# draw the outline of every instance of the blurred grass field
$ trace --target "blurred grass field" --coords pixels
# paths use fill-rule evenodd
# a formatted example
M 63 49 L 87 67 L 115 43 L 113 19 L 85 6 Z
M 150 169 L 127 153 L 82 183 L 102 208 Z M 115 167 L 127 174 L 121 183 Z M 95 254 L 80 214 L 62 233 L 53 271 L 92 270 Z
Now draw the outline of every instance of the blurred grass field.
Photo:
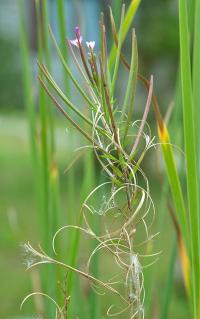
M 37 217 L 37 207 L 34 188 L 34 182 L 28 135 L 28 128 L 26 116 L 22 113 L 8 115 L 1 115 L 0 120 L 0 143 L 1 147 L 0 158 L 0 196 L 1 200 L 0 211 L 1 230 L 0 239 L 0 265 L 1 283 L 0 298 L 1 300 L 0 313 L 1 318 L 10 318 L 21 314 L 19 307 L 24 295 L 30 290 L 30 283 L 29 274 L 25 272 L 24 259 L 21 245 L 28 240 L 37 242 L 39 233 Z M 64 124 L 61 120 L 57 127 L 57 135 L 59 151 L 58 156 L 61 171 L 63 172 L 67 165 L 65 158 L 67 152 L 73 153 L 71 147 L 67 141 L 67 136 Z M 63 190 L 63 198 L 66 194 L 64 190 L 66 183 L 64 172 L 61 176 L 61 186 Z M 66 198 L 62 200 L 67 202 Z

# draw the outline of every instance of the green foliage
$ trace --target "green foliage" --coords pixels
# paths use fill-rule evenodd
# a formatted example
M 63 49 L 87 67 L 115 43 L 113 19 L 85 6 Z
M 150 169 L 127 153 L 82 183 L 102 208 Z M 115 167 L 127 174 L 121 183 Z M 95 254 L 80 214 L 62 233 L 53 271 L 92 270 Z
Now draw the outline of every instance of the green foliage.
M 196 111 L 194 111 L 192 85 L 196 86 L 196 80 L 199 84 L 198 78 L 194 78 L 194 82 L 192 84 L 192 73 L 190 55 L 190 44 L 188 20 L 188 16 L 187 1 L 179 0 L 179 15 L 180 37 L 180 54 L 181 76 L 182 99 L 183 103 L 184 134 L 186 161 L 187 183 L 189 214 L 190 240 L 190 248 L 192 268 L 191 281 L 192 279 L 192 292 L 194 317 L 195 319 L 199 317 L 199 298 L 200 276 L 200 258 L 199 254 L 200 248 L 200 238 L 199 197 L 199 172 L 196 164 L 199 163 L 195 130 L 196 125 L 195 121 L 199 121 L 195 117 Z M 199 47 L 195 45 L 194 54 L 196 57 L 197 51 Z M 199 26 L 195 23 L 195 35 Z M 198 107 L 196 104 L 194 108 Z
M 0 36 L 0 61 L 3 61 L 1 68 L 0 77 L 0 107 L 1 111 L 10 112 L 16 108 L 23 109 L 23 95 L 21 89 L 22 82 L 23 80 L 20 73 L 18 62 L 21 56 L 18 54 L 19 50 L 17 43 L 13 42 L 11 44 L 9 39 Z

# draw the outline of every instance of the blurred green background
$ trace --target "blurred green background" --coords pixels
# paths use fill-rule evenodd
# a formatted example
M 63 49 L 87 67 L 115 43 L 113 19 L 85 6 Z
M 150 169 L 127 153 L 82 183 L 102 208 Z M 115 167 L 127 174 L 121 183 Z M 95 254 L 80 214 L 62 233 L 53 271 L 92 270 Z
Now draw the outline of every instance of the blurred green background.
M 17 1 L 9 0 L 0 0 L 0 59 L 1 63 L 0 80 L 0 226 L 0 317 L 6 319 L 26 318 L 24 312 L 19 310 L 21 301 L 31 289 L 31 280 L 23 264 L 23 256 L 20 245 L 27 241 L 38 243 L 39 233 L 37 215 L 38 206 L 34 186 L 34 174 L 32 167 L 26 109 L 24 102 L 24 96 L 20 47 L 19 15 Z M 139 10 L 134 21 L 138 42 L 140 72 L 147 76 L 154 75 L 155 90 L 158 96 L 163 114 L 167 112 L 169 105 L 175 98 L 176 82 L 178 66 L 179 43 L 178 36 L 178 20 L 177 3 L 173 0 L 142 0 Z M 74 150 L 81 145 L 80 136 L 70 129 L 65 129 L 69 126 L 63 118 L 54 113 L 55 119 L 56 151 L 56 158 L 60 175 L 60 204 L 62 215 L 60 226 L 76 221 L 83 196 L 80 191 L 84 185 L 85 163 L 82 159 L 78 160 L 68 173 L 63 173 L 74 157 Z M 159 318 L 163 299 L 167 288 L 166 283 L 171 256 L 171 251 L 174 244 L 175 232 L 167 211 L 166 205 L 161 200 L 164 189 L 160 188 L 158 171 L 165 177 L 163 170 L 163 165 L 158 151 L 150 153 L 144 164 L 144 169 L 150 178 L 150 184 L 157 211 L 157 215 L 162 214 L 162 222 L 156 224 L 156 231 L 160 232 L 160 248 L 163 252 L 159 260 L 153 267 L 154 275 L 153 279 L 149 313 L 145 317 L 153 319 Z M 104 10 L 108 22 L 108 5 L 112 5 L 115 16 L 119 21 L 119 14 L 122 1 L 114 0 L 107 1 L 99 0 L 66 0 L 65 12 L 67 35 L 72 38 L 75 25 L 81 25 L 82 32 L 87 39 L 98 40 L 99 14 Z M 33 90 L 37 113 L 38 90 L 37 79 L 37 44 L 36 19 L 34 7 L 34 1 L 27 0 L 25 10 L 28 22 L 24 27 L 27 33 L 31 50 L 30 61 L 33 79 Z M 189 318 L 179 262 L 176 256 L 173 280 L 173 293 L 171 298 L 168 318 L 184 319 Z M 173 109 L 170 129 L 176 133 L 173 141 L 181 146 L 182 138 L 178 123 L 182 120 L 178 109 Z M 49 0 L 49 12 L 50 24 L 58 38 L 58 25 L 56 9 L 56 0 Z M 61 81 L 61 73 L 56 56 L 53 55 L 53 70 Z M 124 72 L 122 70 L 118 85 L 119 97 L 123 95 Z M 95 163 L 95 185 L 101 179 L 96 162 Z M 123 49 L 128 57 L 130 51 L 130 42 L 128 38 Z M 34 313 L 34 308 L 30 305 L 25 309 L 30 318 Z M 148 117 L 154 133 L 155 127 L 153 113 Z M 111 33 L 107 35 L 111 44 Z M 179 152 L 176 159 L 181 161 Z M 140 115 L 138 108 L 136 117 Z M 87 184 L 88 190 L 92 187 Z M 127 5 L 131 2 L 125 1 Z

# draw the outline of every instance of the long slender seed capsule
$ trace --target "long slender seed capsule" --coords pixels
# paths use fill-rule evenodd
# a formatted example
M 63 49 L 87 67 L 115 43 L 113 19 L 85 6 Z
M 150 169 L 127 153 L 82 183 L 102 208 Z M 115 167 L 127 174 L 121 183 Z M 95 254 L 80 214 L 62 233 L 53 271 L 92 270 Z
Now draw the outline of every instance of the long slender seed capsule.
M 94 146 L 95 147 L 105 154 L 109 155 L 107 154 L 110 154 L 100 146 L 96 141 L 91 138 L 89 134 L 82 129 L 65 111 L 56 99 L 49 90 L 44 82 L 40 76 L 38 76 L 38 79 L 45 90 L 46 92 L 52 100 L 57 108 L 69 121 L 84 137 L 86 137 L 87 140 L 91 142 Z
M 105 66 L 105 48 L 104 33 L 104 15 L 105 14 L 101 13 L 100 22 L 100 27 L 101 43 L 101 53 L 102 61 L 102 65 Z
M 89 119 L 81 113 L 77 107 L 75 107 L 65 95 L 59 87 L 58 87 L 56 83 L 53 79 L 51 75 L 47 69 L 44 64 L 37 63 L 40 69 L 46 78 L 53 88 L 67 105 L 78 115 L 88 124 L 91 126 L 93 125 L 90 119 Z
M 154 108 L 154 110 L 156 118 L 160 131 L 163 131 L 164 127 L 164 121 L 161 114 L 157 98 L 155 93 L 153 89 L 152 98 L 152 100 Z M 150 82 L 142 75 L 138 73 L 137 77 L 144 85 L 147 90 L 149 91 L 150 87 Z M 112 25 L 113 37 L 116 47 L 118 47 L 118 39 L 115 27 L 115 24 L 112 22 L 111 25 Z M 130 70 L 130 65 L 126 59 L 122 52 L 121 52 L 120 56 L 121 60 L 127 69 Z M 113 16 L 111 19 L 112 19 L 111 21 L 115 21 L 114 20 Z
M 55 105 L 62 114 L 68 119 L 71 124 L 87 138 L 90 142 L 94 143 L 94 142 L 90 136 L 84 131 L 82 129 L 68 114 L 62 107 L 58 102 L 56 99 L 48 89 L 46 85 L 39 75 L 38 79 L 45 90 L 46 92 L 52 100 L 53 101 Z
M 51 76 L 44 64 L 40 64 L 38 61 L 38 65 L 41 70 L 49 83 L 50 83 L 57 93 L 66 104 L 78 115 L 88 124 L 89 124 L 92 128 L 93 124 L 90 119 L 86 118 L 84 114 L 79 111 L 77 107 L 75 107 L 72 103 L 65 95 L 62 91 L 57 85 Z M 103 129 L 97 125 L 96 128 L 98 131 L 104 135 L 105 135 L 105 133 Z
M 120 62 L 120 58 L 122 47 L 122 29 L 124 20 L 125 12 L 125 4 L 123 4 L 121 14 L 120 26 L 119 31 L 118 45 L 117 50 L 115 62 L 113 73 L 111 87 L 111 97 L 115 96 L 114 95 L 115 88 L 116 84 L 117 76 L 118 71 Z
M 95 83 L 97 88 L 98 88 L 98 82 L 96 72 L 94 66 L 94 64 L 91 57 L 89 59 L 88 57 L 88 62 L 89 62 L 93 78 L 93 79 Z
M 140 140 L 144 127 L 150 107 L 152 98 L 153 86 L 153 76 L 151 76 L 150 85 L 147 101 L 145 109 L 141 123 L 140 128 L 139 126 L 139 131 L 131 152 L 130 157 L 132 157 L 132 156 L 136 150 Z
M 90 52 L 91 56 L 91 58 L 92 66 L 95 78 L 94 79 L 96 83 L 97 87 L 99 87 L 99 77 L 97 65 L 96 60 L 96 56 L 94 54 L 93 50 L 89 47 Z
M 113 114 L 112 108 L 108 91 L 107 86 L 105 79 L 104 71 L 103 70 L 102 59 L 101 56 L 99 59 L 100 61 L 101 77 L 103 84 L 104 91 L 105 95 L 106 101 L 108 108 L 109 113 L 112 127 L 114 136 L 115 142 L 118 143 L 118 137 L 117 133 L 116 126 Z
M 111 79 L 110 72 L 108 64 L 108 54 L 107 45 L 106 30 L 104 22 L 104 16 L 102 12 L 100 22 L 101 43 L 101 47 L 102 63 L 105 74 L 105 76 L 107 83 L 108 90 L 110 91 L 111 85 Z
M 81 29 L 77 28 L 76 32 L 77 42 L 78 40 L 78 45 L 80 53 L 80 54 L 82 61 L 84 67 L 88 77 L 91 83 L 94 84 L 94 81 L 90 73 L 89 69 L 87 65 L 87 62 L 85 56 L 84 50 L 81 44 L 79 32 L 81 31 L 79 30 Z
M 93 103 L 84 91 L 76 80 L 69 68 L 67 63 L 66 63 L 65 59 L 62 54 L 62 53 L 57 43 L 54 35 L 52 30 L 50 26 L 49 27 L 49 32 L 56 50 L 58 56 L 67 74 L 77 89 L 83 97 L 88 103 L 91 107 L 93 107 Z
M 132 116 L 135 96 L 136 87 L 137 83 L 138 63 L 138 59 L 137 42 L 135 32 L 133 29 L 132 36 L 132 46 L 131 63 L 128 81 L 126 92 L 123 105 L 122 108 L 122 120 L 124 120 L 127 107 L 128 107 L 128 111 L 126 123 L 124 132 L 124 136 L 123 141 L 125 142 Z

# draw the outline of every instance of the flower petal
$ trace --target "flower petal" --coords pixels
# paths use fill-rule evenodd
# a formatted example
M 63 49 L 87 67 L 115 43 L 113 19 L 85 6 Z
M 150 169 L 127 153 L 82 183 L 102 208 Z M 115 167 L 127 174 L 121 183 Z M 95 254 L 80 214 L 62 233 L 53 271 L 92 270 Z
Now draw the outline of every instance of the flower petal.
M 95 46 L 95 41 L 91 41 L 87 42 L 86 40 L 86 43 L 87 47 L 93 50 Z
M 78 40 L 76 39 L 72 40 L 70 40 L 70 43 L 75 46 L 78 47 Z
M 77 38 L 73 40 L 70 40 L 70 43 L 75 46 L 78 47 L 79 47 L 78 40 Z M 82 40 L 82 36 L 80 36 L 79 41 L 81 45 L 83 38 Z

